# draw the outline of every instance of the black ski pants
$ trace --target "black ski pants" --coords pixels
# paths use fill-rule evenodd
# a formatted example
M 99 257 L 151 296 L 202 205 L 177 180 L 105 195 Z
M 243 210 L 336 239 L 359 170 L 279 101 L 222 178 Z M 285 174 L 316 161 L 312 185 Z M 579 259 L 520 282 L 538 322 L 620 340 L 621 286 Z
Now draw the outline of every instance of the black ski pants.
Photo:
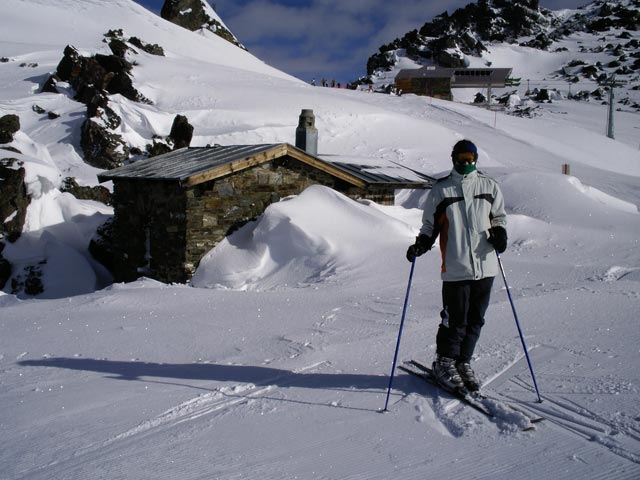
M 494 278 L 490 277 L 485 279 L 450 282 L 444 282 L 442 287 L 443 309 L 440 314 L 442 319 L 436 338 L 437 354 L 443 356 L 455 359 L 461 362 L 470 362 L 482 328 L 485 322 L 484 315 L 488 307 Z

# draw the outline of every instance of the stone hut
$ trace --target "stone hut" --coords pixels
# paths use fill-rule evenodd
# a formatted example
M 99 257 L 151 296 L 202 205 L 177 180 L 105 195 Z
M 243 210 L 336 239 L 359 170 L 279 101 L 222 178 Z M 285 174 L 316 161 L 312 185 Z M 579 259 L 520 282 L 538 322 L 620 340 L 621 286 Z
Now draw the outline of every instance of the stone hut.
M 228 234 L 263 213 L 268 205 L 290 195 L 298 194 L 313 183 L 328 186 L 352 198 L 370 199 L 382 204 L 393 204 L 395 190 L 405 188 L 429 188 L 434 179 L 397 165 L 392 169 L 376 169 L 366 165 L 325 160 L 287 143 L 278 144 L 188 147 L 102 173 L 98 177 L 101 182 L 112 181 L 114 187 L 113 202 L 115 214 L 113 226 L 114 276 L 116 281 L 131 281 L 143 275 L 165 282 L 186 282 L 191 278 L 202 257 Z
M 490 99 L 490 88 L 504 88 L 512 71 L 512 68 L 446 68 L 434 66 L 426 66 L 418 69 L 404 69 L 399 71 L 395 79 L 395 85 L 405 93 L 412 93 L 418 95 L 424 95 L 451 101 L 453 97 L 451 89 L 456 88 L 487 88 L 489 92 L 488 96 Z

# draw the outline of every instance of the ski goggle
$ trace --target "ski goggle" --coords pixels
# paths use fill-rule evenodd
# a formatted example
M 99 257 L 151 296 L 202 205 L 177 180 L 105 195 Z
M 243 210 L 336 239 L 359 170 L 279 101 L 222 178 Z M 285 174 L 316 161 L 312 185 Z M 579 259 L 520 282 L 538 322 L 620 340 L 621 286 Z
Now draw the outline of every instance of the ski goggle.
M 468 164 L 474 164 L 476 161 L 476 157 L 474 153 L 468 152 L 460 152 L 462 153 L 457 153 L 454 157 L 454 162 L 461 165 Z

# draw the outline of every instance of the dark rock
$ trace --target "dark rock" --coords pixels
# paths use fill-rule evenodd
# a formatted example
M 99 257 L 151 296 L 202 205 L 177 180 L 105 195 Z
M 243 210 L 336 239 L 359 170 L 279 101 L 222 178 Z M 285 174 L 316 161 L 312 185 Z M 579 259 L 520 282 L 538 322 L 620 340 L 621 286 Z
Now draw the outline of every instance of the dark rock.
M 521 45 L 532 48 L 535 48 L 541 50 L 547 50 L 554 42 L 547 36 L 543 32 L 535 37 L 535 39 L 522 43 Z
M 133 87 L 133 82 L 129 74 L 134 66 L 125 59 L 115 55 L 105 55 L 99 54 L 88 58 L 80 56 L 75 48 L 67 46 L 64 52 L 64 56 L 57 68 L 57 75 L 61 80 L 69 82 L 76 92 L 76 99 L 95 109 L 95 105 L 105 105 L 104 101 L 94 98 L 99 94 L 106 97 L 105 93 L 120 94 L 133 101 L 140 102 L 150 102 Z
M 82 57 L 79 71 L 73 76 L 70 81 L 73 88 L 77 91 L 81 90 L 84 86 L 93 85 L 98 89 L 105 90 L 105 78 L 108 72 L 93 56 L 88 58 Z
M 584 67 L 583 66 L 582 73 L 585 77 L 592 77 L 598 74 L 598 67 L 593 65 L 588 65 Z
M 177 115 L 174 120 L 169 137 L 174 142 L 174 149 L 184 148 L 189 146 L 193 136 L 194 127 L 189 123 L 187 117 L 182 115 Z
M 11 277 L 12 271 L 12 267 L 9 261 L 4 258 L 0 249 L 0 289 L 3 289 L 7 282 Z M 3 248 L 4 244 L 0 241 L 0 247 Z
M 43 114 L 47 111 L 38 105 L 36 104 L 35 104 L 32 106 L 32 110 L 36 113 L 41 114 Z
M 450 68 L 457 68 L 466 66 L 464 58 L 459 55 L 448 50 L 442 50 L 437 53 L 435 57 L 439 64 L 445 67 Z
M 59 114 L 51 111 L 50 111 L 48 112 L 47 113 L 47 118 L 51 120 L 53 120 L 59 118 L 60 116 Z
M 536 94 L 534 98 L 536 101 L 541 102 L 546 102 L 551 100 L 551 98 L 548 89 L 540 89 Z
M 189 30 L 196 31 L 203 28 L 211 31 L 222 38 L 239 47 L 244 49 L 233 34 L 227 29 L 217 20 L 210 17 L 205 10 L 202 0 L 165 0 L 161 13 L 162 18 Z
M 370 75 L 379 70 L 390 71 L 395 63 L 393 59 L 393 55 L 390 53 L 378 53 L 373 55 L 368 59 L 367 64 L 367 74 Z
M 111 272 L 114 272 L 114 263 L 113 234 L 113 225 L 114 217 L 111 217 L 97 229 L 95 234 L 90 241 L 89 246 L 89 251 L 91 255 Z
M 130 37 L 129 42 L 133 45 L 150 54 L 160 56 L 165 56 L 164 51 L 162 47 L 156 44 L 148 44 L 136 37 Z
M 119 56 L 115 55 L 108 55 L 96 54 L 93 58 L 97 61 L 100 66 L 104 68 L 107 72 L 118 73 L 129 73 L 132 69 L 132 64 L 125 59 Z
M 70 193 L 76 197 L 77 199 L 98 201 L 107 205 L 111 205 L 112 199 L 111 192 L 106 187 L 100 186 L 89 187 L 87 186 L 80 186 L 74 177 L 66 177 L 63 181 L 60 189 L 61 191 Z
M 18 116 L 14 114 L 8 114 L 0 117 L 0 144 L 3 144 L 12 142 L 14 138 L 13 137 L 16 132 L 20 130 L 20 120 Z
M 109 43 L 109 47 L 112 52 L 115 56 L 120 58 L 124 58 L 129 48 L 126 43 L 122 40 L 118 38 L 113 38 Z
M 588 101 L 590 96 L 589 92 L 584 90 L 581 90 L 569 96 L 570 99 L 580 101 Z
M 29 296 L 35 296 L 44 292 L 44 287 L 42 281 L 42 264 L 46 264 L 46 260 L 36 265 L 31 265 L 25 268 L 23 273 L 15 275 L 11 282 L 12 290 L 11 294 L 19 294 L 23 292 Z
M 130 37 L 127 41 L 124 36 L 124 32 L 121 28 L 116 30 L 110 30 L 104 35 L 108 40 L 109 46 L 113 54 L 123 59 L 128 51 L 136 54 L 139 53 L 130 48 L 127 42 L 133 45 L 150 54 L 161 56 L 164 56 L 164 51 L 161 46 L 154 44 L 148 44 L 137 37 Z
M 67 45 L 64 50 L 63 57 L 56 68 L 57 76 L 64 81 L 70 82 L 79 75 L 82 68 L 82 64 L 81 57 L 77 50 L 74 47 Z
M 90 117 L 83 123 L 81 131 L 81 146 L 83 150 L 85 162 L 95 167 L 107 170 L 119 167 L 129 158 L 129 148 L 119 135 L 112 132 L 105 126 Z
M 149 157 L 153 157 L 167 153 L 173 150 L 171 147 L 165 143 L 159 142 L 154 140 L 153 145 L 146 145 L 146 149 L 149 155 Z
M 590 95 L 596 99 L 598 100 L 602 100 L 602 99 L 605 95 L 606 94 L 603 88 L 599 87 L 596 90 L 592 91 Z
M 75 98 L 79 101 L 87 106 L 87 112 L 89 117 L 96 117 L 98 109 L 103 109 L 107 107 L 108 103 L 108 97 L 104 92 L 93 85 L 82 85 L 77 92 Z
M 0 196 L 0 222 L 0 236 L 5 236 L 12 242 L 16 240 L 20 235 L 23 229 L 27 211 L 30 200 L 24 182 L 25 174 L 25 170 L 17 159 L 11 158 L 0 159 L 0 191 L 3 193 Z
M 204 26 L 211 19 L 204 10 L 203 5 L 201 0 L 166 0 L 161 10 L 161 17 L 184 28 L 194 31 L 198 30 Z
M 112 29 L 107 32 L 104 36 L 109 39 L 123 39 L 124 35 L 124 31 L 121 29 Z
M 123 71 L 124 72 L 110 73 L 105 77 L 106 82 L 105 89 L 111 94 L 120 94 L 130 100 L 137 102 L 142 102 L 147 101 L 143 95 L 139 93 L 133 85 L 132 78 L 127 73 Z
M 7 150 L 5 151 L 10 151 L 14 153 L 22 154 L 22 152 L 18 149 L 12 146 L 6 145 L 0 145 L 0 149 Z
M 57 88 L 57 84 L 60 79 L 55 75 L 51 75 L 47 80 L 42 87 L 40 91 L 40 93 L 60 93 Z
M 122 121 L 121 117 L 116 113 L 108 106 L 97 110 L 95 117 L 99 119 L 103 122 L 105 126 L 112 130 L 116 129 L 121 125 Z

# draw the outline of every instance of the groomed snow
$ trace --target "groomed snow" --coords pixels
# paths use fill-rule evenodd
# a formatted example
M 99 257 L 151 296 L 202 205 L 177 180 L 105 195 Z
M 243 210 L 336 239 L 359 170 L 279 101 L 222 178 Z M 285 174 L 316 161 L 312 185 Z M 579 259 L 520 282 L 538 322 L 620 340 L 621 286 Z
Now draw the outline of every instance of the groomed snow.
M 640 475 L 640 388 L 638 312 L 640 308 L 640 153 L 637 142 L 638 114 L 619 112 L 616 141 L 603 136 L 607 106 L 560 100 L 546 106 L 537 118 L 521 119 L 463 104 L 409 96 L 398 97 L 308 86 L 221 40 L 179 29 L 128 0 L 5 0 L 0 25 L 0 54 L 11 61 L 0 64 L 0 114 L 17 113 L 22 127 L 13 144 L 22 154 L 0 149 L 0 157 L 21 160 L 32 199 L 23 235 L 2 252 L 19 274 L 25 266 L 40 264 L 46 291 L 35 298 L 11 294 L 10 281 L 0 296 L 0 477 L 8 479 L 241 479 L 421 479 L 430 478 L 523 479 L 637 479 Z M 145 278 L 129 284 L 112 284 L 106 271 L 91 259 L 86 247 L 96 228 L 112 214 L 110 206 L 79 200 L 59 190 L 62 177 L 75 176 L 81 184 L 96 185 L 96 170 L 81 162 L 78 133 L 86 109 L 65 94 L 36 94 L 70 43 L 86 54 L 107 51 L 101 36 L 113 27 L 165 48 L 166 57 L 137 54 L 133 82 L 154 105 L 136 104 L 115 95 L 109 103 L 124 119 L 123 137 L 141 148 L 156 134 L 166 136 L 176 113 L 185 114 L 196 128 L 192 145 L 292 142 L 301 108 L 314 109 L 322 154 L 393 161 L 437 177 L 448 173 L 450 147 L 460 138 L 471 138 L 480 148 L 479 167 L 501 182 L 508 212 L 509 247 L 502 257 L 544 401 L 538 405 L 502 279 L 496 278 L 492 301 L 473 365 L 492 390 L 546 417 L 533 432 L 520 432 L 527 419 L 508 411 L 490 420 L 398 371 L 387 414 L 382 413 L 409 275 L 405 252 L 420 227 L 420 204 L 427 192 L 401 192 L 394 207 L 354 201 L 320 185 L 270 206 L 262 216 L 230 236 L 204 258 L 191 285 L 167 285 Z M 439 253 L 437 248 L 417 260 L 399 358 L 433 359 L 440 304 Z M 51 121 L 31 110 L 34 103 L 61 116 Z M 547 59 L 530 52 L 525 68 L 533 69 Z M 561 175 L 562 164 L 570 164 L 572 176 Z

